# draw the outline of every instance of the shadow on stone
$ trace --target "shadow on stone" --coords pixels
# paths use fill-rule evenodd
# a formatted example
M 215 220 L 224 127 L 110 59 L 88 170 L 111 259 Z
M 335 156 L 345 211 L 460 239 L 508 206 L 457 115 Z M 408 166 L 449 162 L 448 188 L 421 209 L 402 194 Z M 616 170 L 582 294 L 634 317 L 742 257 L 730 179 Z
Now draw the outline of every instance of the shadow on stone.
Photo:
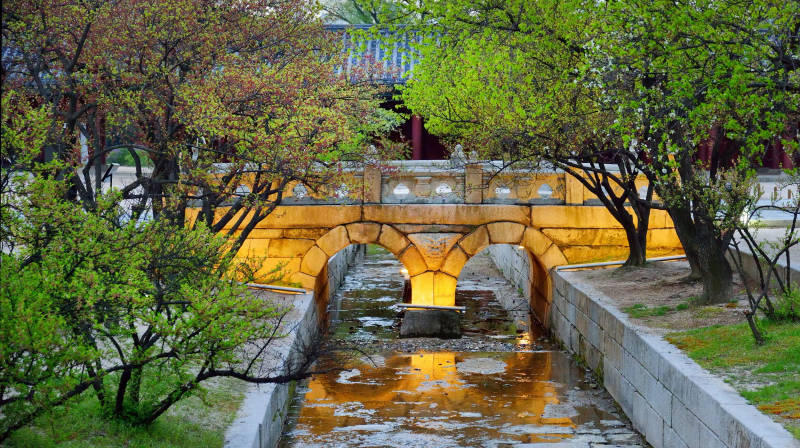
M 423 337 L 436 337 L 446 339 L 451 339 L 460 338 L 461 334 L 460 329 L 460 315 L 457 311 L 447 310 L 408 310 L 403 317 L 400 330 L 400 338 Z

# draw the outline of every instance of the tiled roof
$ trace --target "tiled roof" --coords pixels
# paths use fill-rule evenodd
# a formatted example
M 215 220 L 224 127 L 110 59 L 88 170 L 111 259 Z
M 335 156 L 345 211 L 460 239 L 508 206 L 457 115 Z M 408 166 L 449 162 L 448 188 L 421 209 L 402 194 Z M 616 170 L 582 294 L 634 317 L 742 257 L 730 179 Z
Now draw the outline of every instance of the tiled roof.
M 404 83 L 411 75 L 414 65 L 413 51 L 409 45 L 414 35 L 407 35 L 400 39 L 388 38 L 394 35 L 394 31 L 384 30 L 379 31 L 383 38 L 366 38 L 354 37 L 354 31 L 371 29 L 371 25 L 345 25 L 332 24 L 324 26 L 327 30 L 341 35 L 343 46 L 348 55 L 345 65 L 337 68 L 337 74 L 345 73 L 360 77 L 359 72 L 376 82 L 389 84 Z M 355 67 L 361 69 L 356 71 Z

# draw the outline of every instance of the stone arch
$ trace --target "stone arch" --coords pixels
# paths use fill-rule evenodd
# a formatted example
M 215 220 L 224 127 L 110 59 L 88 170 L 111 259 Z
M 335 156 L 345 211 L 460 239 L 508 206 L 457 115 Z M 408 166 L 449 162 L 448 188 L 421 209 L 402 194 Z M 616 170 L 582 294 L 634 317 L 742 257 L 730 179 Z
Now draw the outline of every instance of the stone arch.
M 317 239 L 301 258 L 300 271 L 294 274 L 293 281 L 301 284 L 304 288 L 314 289 L 318 276 L 322 271 L 330 257 L 351 244 L 375 244 L 381 246 L 391 252 L 401 263 L 411 275 L 417 275 L 422 258 L 418 251 L 405 236 L 391 225 L 372 222 L 355 222 L 334 227 Z
M 508 244 L 517 246 L 525 249 L 531 263 L 531 290 L 532 296 L 528 298 L 536 316 L 543 324 L 547 325 L 547 314 L 551 297 L 550 270 L 556 266 L 568 264 L 567 260 L 558 245 L 536 228 L 514 222 L 504 221 L 499 221 L 478 226 L 471 232 L 463 237 L 451 250 L 447 255 L 443 264 L 442 270 L 457 278 L 467 261 L 482 250 L 493 244 Z
M 554 267 L 567 264 L 567 260 L 560 249 L 552 240 L 537 229 L 519 223 L 506 221 L 498 221 L 479 226 L 459 240 L 447 254 L 442 265 L 442 270 L 457 278 L 462 268 L 470 258 L 492 244 L 509 244 L 523 247 L 529 251 L 536 261 L 541 264 L 543 269 L 547 272 Z

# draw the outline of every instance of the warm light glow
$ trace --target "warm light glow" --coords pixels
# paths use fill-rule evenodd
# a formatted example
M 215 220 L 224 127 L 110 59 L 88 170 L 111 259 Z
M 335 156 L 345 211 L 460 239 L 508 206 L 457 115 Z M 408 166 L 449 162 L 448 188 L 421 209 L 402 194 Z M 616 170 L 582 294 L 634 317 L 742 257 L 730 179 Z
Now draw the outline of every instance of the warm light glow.
M 526 247 L 519 245 L 521 246 L 517 246 L 517 249 L 520 250 L 524 250 L 525 248 Z
M 400 273 L 402 274 L 405 279 L 407 279 L 409 278 L 408 271 L 406 268 L 402 268 L 401 270 L 400 268 Z
M 531 342 L 531 334 L 528 330 L 518 335 L 516 342 L 517 345 L 526 346 L 530 346 Z

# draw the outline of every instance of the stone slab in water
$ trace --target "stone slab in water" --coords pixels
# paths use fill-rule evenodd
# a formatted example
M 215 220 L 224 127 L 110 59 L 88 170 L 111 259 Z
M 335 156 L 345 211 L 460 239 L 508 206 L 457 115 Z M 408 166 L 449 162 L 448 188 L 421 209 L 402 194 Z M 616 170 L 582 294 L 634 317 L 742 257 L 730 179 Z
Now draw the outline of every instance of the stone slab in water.
M 408 310 L 403 317 L 400 332 L 400 337 L 406 338 L 415 337 L 436 337 L 446 339 L 460 338 L 460 315 L 458 312 L 449 310 Z

